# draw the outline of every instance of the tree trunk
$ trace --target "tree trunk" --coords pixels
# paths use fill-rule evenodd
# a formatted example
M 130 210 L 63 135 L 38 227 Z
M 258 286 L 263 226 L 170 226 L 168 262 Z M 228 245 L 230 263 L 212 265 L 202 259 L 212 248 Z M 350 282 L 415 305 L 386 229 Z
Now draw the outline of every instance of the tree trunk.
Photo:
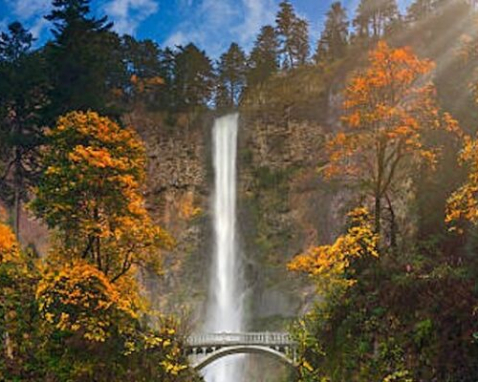
M 14 195 L 14 230 L 16 237 L 19 242 L 20 239 L 20 228 L 21 208 L 21 200 L 20 191 L 17 186 L 15 186 Z
M 397 246 L 397 229 L 395 213 L 390 199 L 386 194 L 386 198 L 390 215 L 390 246 L 392 249 L 394 252 Z
M 381 199 L 380 195 L 375 195 L 375 220 L 375 233 L 379 235 L 380 235 L 381 229 L 381 218 L 380 220 L 381 212 Z
M 22 188 L 21 165 L 21 156 L 20 149 L 17 147 L 15 150 L 15 159 L 13 179 L 14 191 L 14 230 L 17 240 L 20 241 L 20 228 L 21 208 L 21 204 L 22 200 L 21 199 Z

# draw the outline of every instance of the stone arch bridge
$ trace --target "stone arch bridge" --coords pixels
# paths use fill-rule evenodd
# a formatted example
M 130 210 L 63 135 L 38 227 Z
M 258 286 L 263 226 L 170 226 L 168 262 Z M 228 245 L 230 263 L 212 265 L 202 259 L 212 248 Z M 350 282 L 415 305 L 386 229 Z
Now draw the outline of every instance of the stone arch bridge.
M 200 370 L 219 359 L 230 355 L 239 354 L 260 354 L 274 358 L 283 363 L 293 368 L 297 367 L 297 346 L 288 333 L 280 333 L 265 332 L 261 333 L 226 333 L 204 334 L 193 335 L 188 338 L 186 342 L 186 351 L 190 359 L 192 365 L 196 370 Z

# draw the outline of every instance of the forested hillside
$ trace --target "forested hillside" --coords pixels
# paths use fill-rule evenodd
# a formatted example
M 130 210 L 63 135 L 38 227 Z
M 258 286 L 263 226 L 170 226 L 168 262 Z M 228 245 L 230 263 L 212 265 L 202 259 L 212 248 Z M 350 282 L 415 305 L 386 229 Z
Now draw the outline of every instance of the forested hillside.
M 274 24 L 262 26 L 249 52 L 235 42 L 216 59 L 194 43 L 172 47 L 116 33 L 108 17 L 94 17 L 88 0 L 53 0 L 52 12 L 44 16 L 51 28 L 51 39 L 40 45 L 20 22 L 12 22 L 0 36 L 0 381 L 198 381 L 203 379 L 190 367 L 183 347 L 187 335 L 203 323 L 211 248 L 211 126 L 215 117 L 234 112 L 240 112 L 238 160 L 238 222 L 245 269 L 248 325 L 251 330 L 289 330 L 300 348 L 296 373 L 253 358 L 248 362 L 248 380 L 322 382 L 475 382 L 478 378 L 478 290 L 477 286 L 478 158 L 476 130 L 478 104 L 478 14 L 473 0 L 415 0 L 403 14 L 395 0 L 361 0 L 353 11 L 336 1 L 328 11 L 319 40 L 311 41 L 309 20 L 298 15 L 292 1 L 281 1 Z

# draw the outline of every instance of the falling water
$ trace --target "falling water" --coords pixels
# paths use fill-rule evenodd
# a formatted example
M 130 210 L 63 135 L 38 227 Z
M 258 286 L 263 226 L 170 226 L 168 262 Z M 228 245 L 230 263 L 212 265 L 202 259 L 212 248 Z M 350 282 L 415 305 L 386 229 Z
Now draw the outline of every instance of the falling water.
M 216 120 L 213 129 L 215 185 L 214 194 L 214 240 L 215 244 L 211 278 L 210 302 L 207 315 L 206 330 L 211 333 L 232 332 L 241 332 L 243 324 L 241 294 L 241 269 L 238 254 L 236 231 L 236 166 L 237 146 L 238 114 L 232 114 Z M 206 369 L 205 378 L 207 382 L 239 382 L 241 378 L 241 356 L 230 356 L 216 362 Z

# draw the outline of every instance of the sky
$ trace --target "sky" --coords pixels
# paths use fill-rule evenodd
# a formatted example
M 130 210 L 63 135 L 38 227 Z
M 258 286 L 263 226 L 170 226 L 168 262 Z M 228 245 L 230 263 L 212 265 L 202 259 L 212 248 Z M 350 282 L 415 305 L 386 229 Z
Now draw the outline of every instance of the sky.
M 246 50 L 250 49 L 262 25 L 273 24 L 280 0 L 91 0 L 91 7 L 94 14 L 98 16 L 107 15 L 114 23 L 114 29 L 121 34 L 127 33 L 141 39 L 148 38 L 158 42 L 162 46 L 173 46 L 193 42 L 201 48 L 206 50 L 210 56 L 217 58 L 222 52 L 226 51 L 231 42 L 236 42 Z M 9 23 L 16 20 L 20 21 L 30 29 L 40 45 L 50 37 L 51 24 L 42 17 L 51 10 L 51 0 L 0 0 L 0 30 L 4 31 Z M 309 20 L 311 40 L 317 40 L 323 27 L 324 16 L 333 0 L 290 0 L 299 15 Z M 343 4 L 352 16 L 359 0 L 342 0 Z M 402 10 L 412 0 L 399 0 Z

